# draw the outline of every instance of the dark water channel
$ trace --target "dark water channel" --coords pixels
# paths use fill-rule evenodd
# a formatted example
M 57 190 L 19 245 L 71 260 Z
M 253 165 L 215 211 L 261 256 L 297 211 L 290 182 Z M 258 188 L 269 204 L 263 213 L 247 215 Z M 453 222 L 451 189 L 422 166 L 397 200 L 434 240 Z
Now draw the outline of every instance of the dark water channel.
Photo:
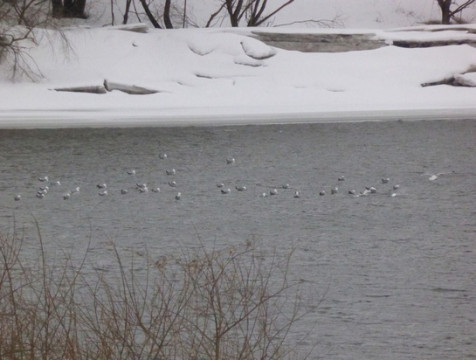
M 106 249 L 112 240 L 120 250 L 145 249 L 156 258 L 200 244 L 221 247 L 253 241 L 266 250 L 295 248 L 293 259 L 293 274 L 316 292 L 316 306 L 299 326 L 301 330 L 312 329 L 311 342 L 317 343 L 312 359 L 475 359 L 476 353 L 476 121 L 401 122 L 189 128 L 31 130 L 0 130 L 0 231 L 11 232 L 14 227 L 24 235 L 26 246 L 37 244 L 34 218 L 38 221 L 47 248 L 81 254 L 88 244 L 94 250 L 90 266 L 107 269 L 114 260 Z M 48 175 L 49 192 L 42 198 L 37 198 L 38 188 L 48 183 L 37 180 Z M 96 184 L 107 183 L 107 195 L 100 197 Z M 137 184 L 147 183 L 149 192 L 138 192 Z M 219 183 L 232 190 L 222 195 Z M 376 193 L 366 194 L 365 187 L 375 187 Z M 176 169 L 175 175 L 166 175 L 167 170 Z M 331 189 L 338 186 L 338 194 L 331 194 Z M 236 187 L 246 186 L 246 191 L 236 191 Z M 235 158 L 234 163 L 227 164 L 226 158 Z M 276 186 L 278 195 L 269 195 Z

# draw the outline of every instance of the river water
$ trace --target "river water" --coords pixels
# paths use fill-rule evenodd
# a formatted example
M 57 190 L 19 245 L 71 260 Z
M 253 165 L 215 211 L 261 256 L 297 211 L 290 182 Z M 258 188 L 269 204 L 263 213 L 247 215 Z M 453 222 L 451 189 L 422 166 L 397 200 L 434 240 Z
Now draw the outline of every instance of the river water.
M 172 128 L 23 130 L 0 130 L 0 231 L 11 232 L 13 228 L 24 236 L 25 247 L 38 245 L 34 220 L 38 222 L 45 246 L 61 253 L 82 253 L 86 247 L 93 248 L 90 267 L 106 269 L 114 263 L 108 245 L 113 241 L 121 251 L 146 249 L 154 259 L 195 246 L 225 247 L 252 241 L 264 249 L 295 249 L 292 259 L 293 274 L 315 294 L 315 306 L 301 322 L 297 330 L 311 334 L 303 345 L 315 344 L 312 359 L 475 359 L 476 350 L 476 121 L 456 121 L 378 122 L 360 123 Z M 49 185 L 49 191 L 42 199 L 36 197 L 39 187 Z M 97 184 L 107 183 L 107 195 L 100 197 Z M 217 185 L 222 183 L 232 191 L 225 195 Z M 147 184 L 149 191 L 139 192 L 136 184 Z M 376 193 L 367 193 L 366 188 L 375 187 Z M 166 170 L 175 169 L 175 175 L 167 175 Z M 38 181 L 46 175 L 49 182 Z M 243 185 L 247 191 L 236 191 Z

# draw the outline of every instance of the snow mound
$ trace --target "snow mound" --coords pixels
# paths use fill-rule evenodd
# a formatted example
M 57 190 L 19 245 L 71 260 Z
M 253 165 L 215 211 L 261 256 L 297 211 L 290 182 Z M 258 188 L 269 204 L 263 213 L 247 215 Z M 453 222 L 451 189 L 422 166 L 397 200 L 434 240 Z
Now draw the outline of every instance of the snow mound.
M 456 81 L 458 85 L 462 86 L 471 87 L 476 87 L 476 72 L 471 72 L 473 73 L 468 73 L 455 75 L 455 81 Z
M 213 53 L 220 54 L 225 54 L 235 56 L 241 55 L 243 51 L 241 48 L 239 41 L 243 36 L 221 32 L 207 31 L 201 31 L 199 30 L 195 32 L 191 31 L 180 31 L 179 29 L 178 33 L 183 36 L 188 45 L 188 48 L 194 53 L 201 56 L 209 55 Z
M 264 61 L 249 57 L 249 56 L 244 54 L 242 55 L 236 56 L 234 59 L 234 63 L 238 65 L 243 65 L 253 67 L 259 67 L 264 65 L 265 64 Z
M 242 48 L 246 55 L 256 60 L 264 60 L 272 57 L 276 55 L 276 50 L 273 48 L 259 41 L 254 39 L 249 38 L 240 42 Z

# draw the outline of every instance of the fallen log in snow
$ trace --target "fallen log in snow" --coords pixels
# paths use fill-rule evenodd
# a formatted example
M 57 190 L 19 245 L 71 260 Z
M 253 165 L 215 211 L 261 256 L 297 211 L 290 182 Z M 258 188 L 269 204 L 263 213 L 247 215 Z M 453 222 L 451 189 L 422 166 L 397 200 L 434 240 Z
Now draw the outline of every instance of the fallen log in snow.
M 79 86 L 75 87 L 57 88 L 56 88 L 52 90 L 63 92 L 73 92 L 86 93 L 99 94 L 103 94 L 107 93 L 106 89 L 103 85 L 100 85 L 96 86 Z
M 442 85 L 458 86 L 465 87 L 476 87 L 476 81 L 471 78 L 468 76 L 465 77 L 465 74 L 457 74 L 457 75 L 449 77 L 450 78 L 445 78 L 441 80 L 431 82 L 423 83 L 420 85 L 423 87 Z
M 434 86 L 441 85 L 453 85 L 454 81 L 454 77 L 452 75 L 451 77 L 440 80 L 430 82 L 426 82 L 421 84 L 422 87 Z
M 159 91 L 138 86 L 134 85 L 124 84 L 112 82 L 105 79 L 103 85 L 81 86 L 77 86 L 58 88 L 51 89 L 55 91 L 68 92 L 88 93 L 97 94 L 104 94 L 111 91 L 116 90 L 124 92 L 129 94 L 136 95 L 141 95 L 154 94 L 159 92 Z
M 142 87 L 134 85 L 124 84 L 119 83 L 111 82 L 106 79 L 104 81 L 104 87 L 108 92 L 115 90 L 121 91 L 129 94 L 136 95 L 141 95 L 154 94 L 159 92 L 159 91 Z

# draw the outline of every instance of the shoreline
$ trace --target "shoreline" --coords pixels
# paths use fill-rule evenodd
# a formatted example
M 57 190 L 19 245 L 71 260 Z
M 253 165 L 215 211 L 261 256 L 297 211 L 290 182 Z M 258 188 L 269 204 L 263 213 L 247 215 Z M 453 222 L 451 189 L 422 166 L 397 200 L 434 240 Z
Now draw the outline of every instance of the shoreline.
M 77 128 L 123 128 L 146 127 L 180 127 L 195 126 L 199 127 L 288 124 L 347 123 L 393 121 L 426 121 L 449 120 L 476 120 L 476 107 L 472 108 L 412 109 L 382 109 L 331 111 L 293 111 L 271 112 L 265 110 L 255 109 L 249 112 L 232 112 L 228 109 L 213 110 L 185 108 L 181 109 L 155 110 L 121 109 L 91 109 L 65 110 L 61 109 L 39 110 L 0 110 L 0 130 L 19 129 L 54 129 Z

